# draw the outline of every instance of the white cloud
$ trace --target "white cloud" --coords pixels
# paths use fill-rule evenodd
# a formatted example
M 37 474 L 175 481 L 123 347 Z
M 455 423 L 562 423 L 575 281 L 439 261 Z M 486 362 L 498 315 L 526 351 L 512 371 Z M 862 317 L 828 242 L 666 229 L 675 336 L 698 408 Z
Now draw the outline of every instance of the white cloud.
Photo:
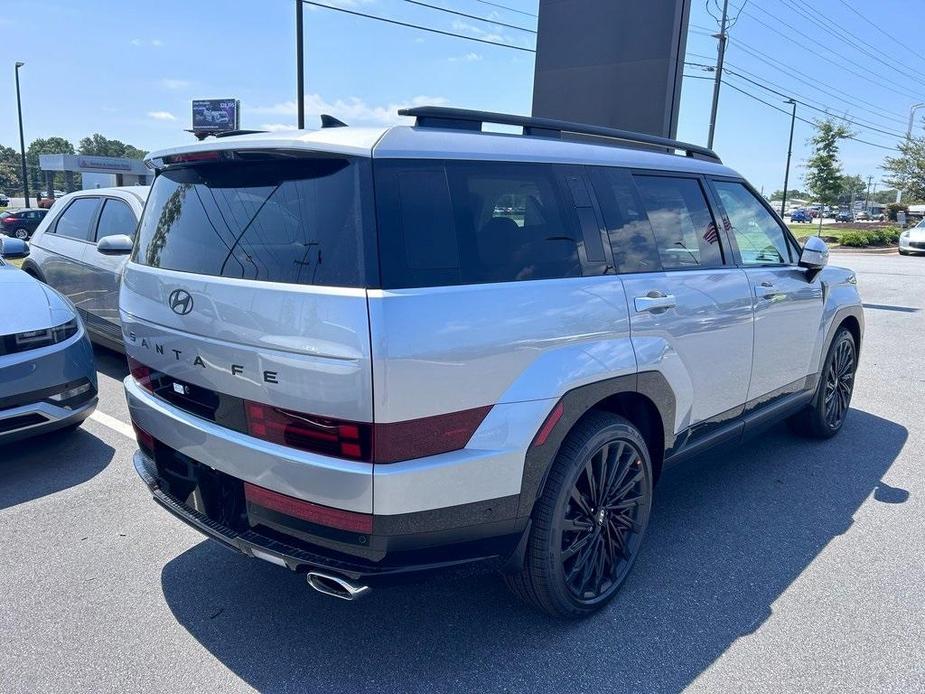
M 261 130 L 272 132 L 291 130 L 295 129 L 295 125 L 293 121 L 293 123 L 268 123 L 262 124 L 258 127 Z
M 165 121 L 173 121 L 177 120 L 176 116 L 169 112 L 165 111 L 153 111 L 146 114 L 151 118 L 156 120 Z
M 448 58 L 449 62 L 477 62 L 483 60 L 483 56 L 481 54 L 474 52 L 470 52 L 462 56 L 456 56 Z
M 452 23 L 453 30 L 459 33 L 463 33 L 476 38 L 486 41 L 498 43 L 505 43 L 517 45 L 521 45 L 521 42 L 516 41 L 514 37 L 495 31 L 489 31 L 460 19 L 454 19 Z
M 164 78 L 159 81 L 159 83 L 163 88 L 171 90 L 178 90 L 185 89 L 191 86 L 191 82 L 187 80 L 168 78 Z
M 133 38 L 130 42 L 131 45 L 139 47 L 144 46 L 160 47 L 163 46 L 163 41 L 159 39 L 151 39 Z
M 323 113 L 332 115 L 351 125 L 389 125 L 404 122 L 403 118 L 397 115 L 397 111 L 402 108 L 427 105 L 442 106 L 449 103 L 447 98 L 420 95 L 399 103 L 393 103 L 386 105 L 373 105 L 357 97 L 328 101 L 317 94 L 305 94 L 305 109 L 307 115 L 316 117 Z M 285 116 L 295 116 L 297 112 L 297 105 L 295 101 L 288 101 L 266 106 L 258 106 L 247 109 L 250 113 Z

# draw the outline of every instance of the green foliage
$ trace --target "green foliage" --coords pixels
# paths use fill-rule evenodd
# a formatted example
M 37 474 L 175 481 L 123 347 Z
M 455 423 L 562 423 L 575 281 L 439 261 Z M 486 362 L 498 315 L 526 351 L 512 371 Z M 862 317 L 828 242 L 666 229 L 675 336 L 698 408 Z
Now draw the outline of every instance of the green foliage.
M 886 205 L 887 217 L 890 221 L 897 221 L 897 214 L 899 211 L 908 212 L 908 208 L 906 204 L 892 202 Z
M 883 167 L 887 172 L 886 183 L 903 191 L 904 198 L 914 200 L 925 200 L 925 137 L 911 138 L 899 144 L 900 156 L 894 157 L 887 157 L 884 162 Z
M 73 144 L 64 138 L 55 136 L 47 138 L 38 138 L 29 145 L 26 151 L 27 165 L 30 178 L 30 187 L 35 195 L 46 187 L 46 179 L 44 173 L 40 168 L 39 161 L 40 154 L 74 154 L 75 150 Z M 65 172 L 56 172 L 52 178 L 52 188 L 65 189 Z
M 853 133 L 848 126 L 832 119 L 816 121 L 816 133 L 810 141 L 814 148 L 814 153 L 806 163 L 807 172 L 805 181 L 815 200 L 823 204 L 836 204 L 843 190 L 844 178 L 838 156 L 840 140 L 850 137 Z
M 839 197 L 839 203 L 845 205 L 850 204 L 853 199 L 864 199 L 867 189 L 867 181 L 858 175 L 842 175 L 841 190 Z
M 883 190 L 878 191 L 871 193 L 871 201 L 876 203 L 883 204 L 894 203 L 896 196 L 896 188 L 888 188 Z
M 147 151 L 141 150 L 133 146 L 114 139 L 109 139 L 98 133 L 92 135 L 81 139 L 78 146 L 79 154 L 116 157 L 125 157 L 133 159 L 142 159 L 147 153 Z
M 881 229 L 861 230 L 845 232 L 841 237 L 840 242 L 842 246 L 855 247 L 884 246 L 897 243 L 901 232 L 897 227 L 886 227 Z
M 19 152 L 11 147 L 0 145 L 0 191 L 10 194 L 18 193 L 22 190 L 21 175 L 21 164 Z
M 807 192 L 796 189 L 788 189 L 787 194 L 788 200 L 797 199 L 806 199 L 810 196 Z M 783 190 L 777 190 L 770 196 L 769 200 L 774 201 L 783 199 Z

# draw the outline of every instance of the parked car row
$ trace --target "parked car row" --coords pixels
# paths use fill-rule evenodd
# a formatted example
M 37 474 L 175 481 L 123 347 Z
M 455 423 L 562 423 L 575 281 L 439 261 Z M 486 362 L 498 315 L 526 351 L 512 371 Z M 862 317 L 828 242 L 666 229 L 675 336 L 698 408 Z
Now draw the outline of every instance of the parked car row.
M 490 559 L 512 591 L 527 603 L 557 617 L 578 617 L 596 611 L 614 597 L 640 551 L 661 471 L 717 444 L 733 442 L 782 418 L 799 434 L 828 439 L 846 422 L 863 331 L 863 314 L 854 273 L 828 265 L 828 250 L 817 236 L 801 245 L 759 194 L 710 149 L 669 141 L 688 157 L 664 153 L 666 141 L 641 134 L 632 137 L 663 152 L 626 148 L 627 133 L 543 119 L 427 107 L 404 111 L 417 126 L 238 135 L 148 154 L 154 186 L 84 191 L 61 197 L 41 221 L 18 276 L 60 310 L 45 326 L 16 326 L 27 341 L 35 330 L 61 330 L 61 345 L 99 343 L 126 351 L 131 374 L 123 382 L 138 443 L 134 467 L 155 500 L 176 517 L 229 548 L 305 575 L 312 589 L 349 601 L 398 576 Z M 484 123 L 521 127 L 523 136 L 481 132 Z

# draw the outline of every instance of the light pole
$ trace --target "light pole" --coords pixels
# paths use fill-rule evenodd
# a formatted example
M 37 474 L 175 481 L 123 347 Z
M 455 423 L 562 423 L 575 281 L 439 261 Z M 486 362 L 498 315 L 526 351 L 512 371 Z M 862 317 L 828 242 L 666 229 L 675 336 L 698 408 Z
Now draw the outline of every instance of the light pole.
M 787 156 L 786 160 L 785 175 L 783 191 L 783 195 L 780 212 L 782 218 L 785 213 L 785 207 L 787 199 L 789 180 L 789 173 L 791 160 L 797 102 L 793 99 L 789 99 L 783 103 L 788 103 L 792 105 L 792 115 Z
M 296 0 L 296 50 L 297 72 L 297 125 L 298 129 L 304 129 L 305 125 L 304 80 L 303 13 L 303 5 L 302 0 Z
M 910 107 L 909 119 L 906 136 L 906 142 L 908 143 L 911 139 L 912 132 L 914 121 L 914 115 L 917 110 L 925 107 L 925 103 L 917 103 Z M 897 189 L 896 197 L 895 201 L 897 204 L 901 202 L 902 193 L 902 189 Z
M 29 207 L 29 195 L 26 156 L 24 141 L 22 114 L 20 91 L 19 70 L 25 63 L 22 62 L 15 62 L 15 75 L 19 131 L 21 150 L 22 181 L 24 190 L 24 206 Z

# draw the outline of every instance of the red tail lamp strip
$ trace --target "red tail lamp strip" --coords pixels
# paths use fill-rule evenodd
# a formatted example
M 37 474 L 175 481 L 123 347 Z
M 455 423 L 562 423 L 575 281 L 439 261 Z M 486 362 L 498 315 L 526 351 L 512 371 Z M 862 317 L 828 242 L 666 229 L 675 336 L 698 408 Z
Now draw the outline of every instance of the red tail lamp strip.
M 245 482 L 244 485 L 245 497 L 248 502 L 282 514 L 316 524 L 352 532 L 371 534 L 373 527 L 373 516 L 340 510 L 312 503 L 282 494 Z
M 547 417 L 543 425 L 539 431 L 534 441 L 534 446 L 542 446 L 546 441 L 561 418 L 564 413 L 564 406 L 560 401 L 553 409 Z
M 145 452 L 153 456 L 155 445 L 155 439 L 151 434 L 132 421 L 132 425 L 134 430 L 137 442 L 140 448 Z
M 149 391 L 153 391 L 153 387 L 150 368 L 131 357 L 127 357 L 128 364 L 131 374 L 141 387 Z
M 476 408 L 445 414 L 393 423 L 376 424 L 374 431 L 375 463 L 389 463 L 428 456 L 464 448 L 493 406 L 484 406 Z

